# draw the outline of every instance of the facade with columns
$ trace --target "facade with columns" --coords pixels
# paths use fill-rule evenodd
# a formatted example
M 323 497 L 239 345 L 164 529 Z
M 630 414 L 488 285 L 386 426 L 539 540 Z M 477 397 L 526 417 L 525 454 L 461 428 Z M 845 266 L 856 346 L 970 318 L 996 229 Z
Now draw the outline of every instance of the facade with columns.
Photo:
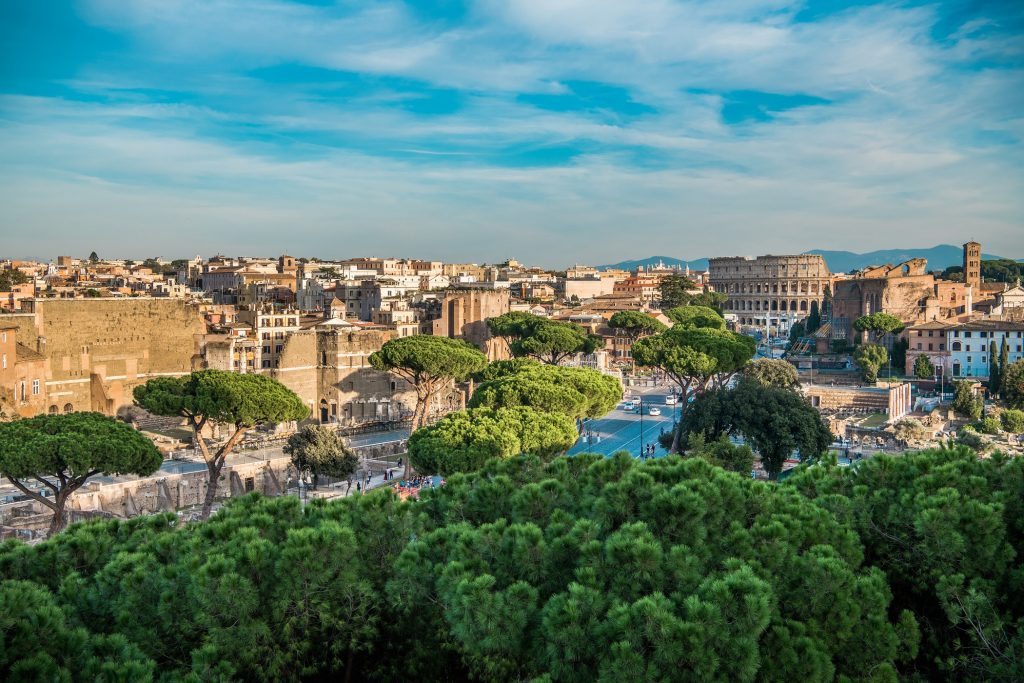
M 724 305 L 724 313 L 736 319 L 740 326 L 774 330 L 779 334 L 785 333 L 797 322 L 807 317 L 815 305 L 820 310 L 826 291 L 832 282 L 832 276 L 822 256 L 813 254 L 787 256 L 731 257 L 709 259 L 709 279 L 712 290 L 729 296 Z

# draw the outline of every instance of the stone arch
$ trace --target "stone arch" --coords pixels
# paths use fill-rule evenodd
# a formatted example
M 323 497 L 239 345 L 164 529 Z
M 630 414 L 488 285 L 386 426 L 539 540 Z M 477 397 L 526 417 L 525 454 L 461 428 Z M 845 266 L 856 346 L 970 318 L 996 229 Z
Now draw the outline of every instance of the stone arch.
M 808 308 L 808 305 L 806 300 L 802 300 L 800 303 L 800 311 L 803 312 L 807 312 Z
M 60 411 L 57 405 L 50 405 L 48 411 L 49 414 L 56 414 Z
M 63 408 L 63 413 L 68 414 L 74 412 L 74 407 L 72 403 L 66 403 Z

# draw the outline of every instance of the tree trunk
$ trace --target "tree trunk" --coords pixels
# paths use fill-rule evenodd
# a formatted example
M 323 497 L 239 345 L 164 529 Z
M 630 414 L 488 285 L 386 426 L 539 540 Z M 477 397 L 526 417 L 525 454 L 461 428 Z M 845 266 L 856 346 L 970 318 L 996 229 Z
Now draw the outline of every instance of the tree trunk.
M 202 520 L 207 520 L 211 514 L 219 484 L 219 478 L 225 459 L 219 458 L 211 461 L 207 462 L 208 472 L 208 485 L 205 493 L 201 515 Z
M 63 490 L 55 496 L 54 507 L 54 512 L 53 519 L 49 528 L 48 535 L 52 536 L 62 530 L 67 526 L 67 522 L 66 501 L 69 493 Z

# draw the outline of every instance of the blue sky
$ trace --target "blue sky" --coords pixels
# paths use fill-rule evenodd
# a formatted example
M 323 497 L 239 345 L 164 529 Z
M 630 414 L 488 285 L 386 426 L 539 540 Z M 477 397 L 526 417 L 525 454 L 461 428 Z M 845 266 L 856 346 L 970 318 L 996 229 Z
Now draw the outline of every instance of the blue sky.
M 816 248 L 860 251 L 980 240 L 986 252 L 1024 258 L 1024 2 L 792 2 L 785 0 L 441 0 L 434 2 L 298 0 L 51 0 L 0 3 L 0 256 L 88 255 L 124 257 L 289 253 L 312 256 L 392 255 L 483 262 L 513 257 L 547 266 L 608 262 L 660 253 L 694 259 L 702 256 L 796 252 Z

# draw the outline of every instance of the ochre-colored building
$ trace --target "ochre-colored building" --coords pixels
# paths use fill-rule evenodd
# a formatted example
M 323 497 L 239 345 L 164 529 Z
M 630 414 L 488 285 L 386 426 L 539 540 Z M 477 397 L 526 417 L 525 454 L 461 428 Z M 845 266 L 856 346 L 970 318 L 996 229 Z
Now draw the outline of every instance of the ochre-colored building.
M 46 402 L 45 412 L 66 412 L 90 410 L 112 415 L 133 402 L 132 389 L 152 377 L 181 375 L 191 372 L 196 338 L 206 334 L 206 324 L 198 308 L 177 299 L 140 298 L 34 299 L 23 301 L 23 313 L 0 316 L 0 324 L 16 325 L 19 343 L 43 358 Z M 43 412 L 43 406 L 36 406 L 35 412 Z

